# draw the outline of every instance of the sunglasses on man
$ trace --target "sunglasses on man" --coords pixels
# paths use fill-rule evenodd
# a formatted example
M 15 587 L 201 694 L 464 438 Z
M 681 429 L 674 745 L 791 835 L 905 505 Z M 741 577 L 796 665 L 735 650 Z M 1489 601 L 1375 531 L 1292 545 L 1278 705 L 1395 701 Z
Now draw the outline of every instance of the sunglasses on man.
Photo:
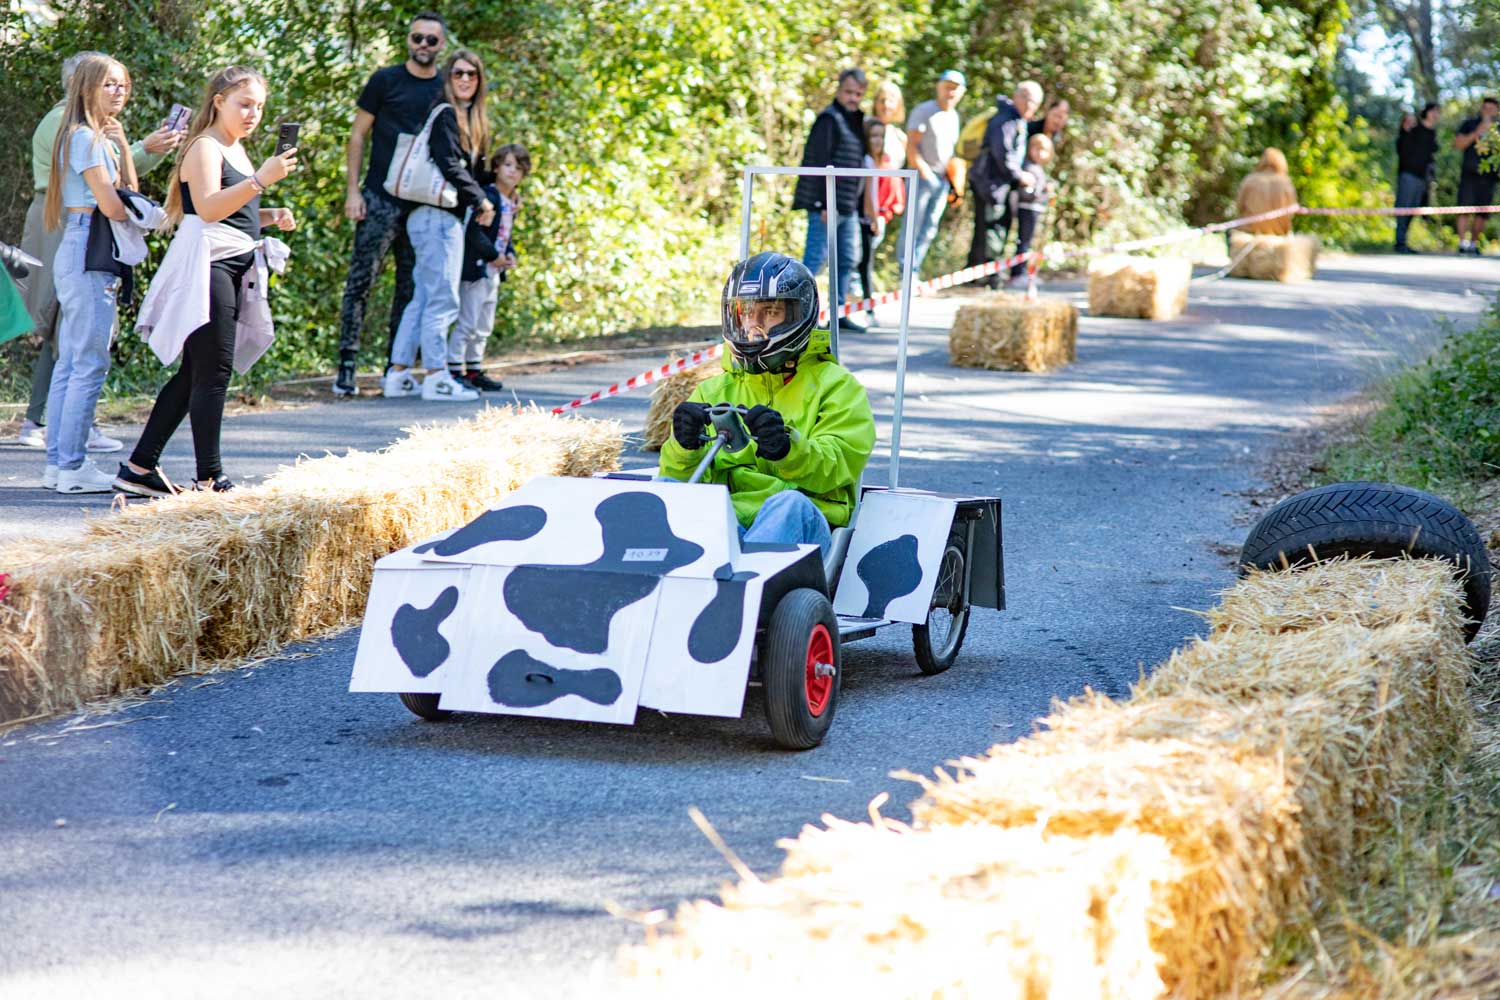
M 409 35 L 410 41 L 413 45 L 432 47 L 437 47 L 441 45 L 442 41 L 442 36 L 434 34 L 426 34 L 414 32 Z

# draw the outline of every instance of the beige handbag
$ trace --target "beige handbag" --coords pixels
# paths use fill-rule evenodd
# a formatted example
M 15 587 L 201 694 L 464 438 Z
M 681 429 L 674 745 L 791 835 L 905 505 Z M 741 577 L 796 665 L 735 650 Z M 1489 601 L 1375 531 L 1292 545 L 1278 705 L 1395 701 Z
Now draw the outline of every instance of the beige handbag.
M 436 116 L 451 105 L 441 102 L 431 111 L 419 134 L 399 133 L 389 169 L 383 187 L 388 193 L 401 200 L 443 208 L 455 208 L 458 202 L 456 189 L 448 183 L 431 157 L 430 134 Z

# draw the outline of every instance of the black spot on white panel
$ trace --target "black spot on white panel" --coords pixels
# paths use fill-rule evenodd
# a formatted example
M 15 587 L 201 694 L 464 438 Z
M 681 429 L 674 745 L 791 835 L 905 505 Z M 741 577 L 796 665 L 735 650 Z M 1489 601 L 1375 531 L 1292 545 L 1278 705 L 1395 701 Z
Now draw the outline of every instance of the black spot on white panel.
M 439 633 L 439 627 L 455 609 L 460 592 L 456 586 L 449 586 L 442 591 L 428 608 L 422 609 L 406 603 L 397 609 L 391 624 L 392 642 L 403 662 L 415 677 L 426 678 L 446 661 L 451 651 L 449 642 Z
M 621 696 L 623 689 L 621 678 L 615 671 L 603 668 L 582 670 L 559 668 L 539 660 L 520 650 L 513 650 L 497 661 L 488 673 L 488 686 L 491 698 L 497 704 L 515 708 L 537 708 L 568 695 L 575 695 L 600 706 L 612 705 Z
M 883 618 L 890 602 L 915 591 L 922 579 L 922 569 L 917 557 L 918 542 L 915 534 L 904 534 L 873 547 L 860 559 L 856 569 L 859 578 L 865 585 L 869 596 L 862 618 Z
M 753 572 L 738 572 L 725 579 L 715 579 L 716 594 L 695 620 L 688 637 L 688 653 L 695 661 L 706 664 L 719 662 L 730 655 L 738 643 L 744 623 L 744 605 L 746 582 L 759 575 Z
M 604 653 L 612 620 L 618 612 L 653 593 L 665 573 L 692 563 L 703 555 L 703 547 L 673 534 L 667 521 L 665 504 L 654 493 L 630 492 L 607 497 L 594 509 L 603 538 L 603 554 L 591 563 L 579 565 L 522 565 L 507 575 L 502 591 L 506 606 L 526 628 L 544 636 L 552 645 L 585 653 Z
M 540 507 L 528 505 L 486 511 L 473 521 L 444 538 L 417 546 L 413 551 L 419 554 L 431 552 L 441 556 L 453 556 L 490 542 L 528 539 L 538 534 L 546 523 L 547 515 Z

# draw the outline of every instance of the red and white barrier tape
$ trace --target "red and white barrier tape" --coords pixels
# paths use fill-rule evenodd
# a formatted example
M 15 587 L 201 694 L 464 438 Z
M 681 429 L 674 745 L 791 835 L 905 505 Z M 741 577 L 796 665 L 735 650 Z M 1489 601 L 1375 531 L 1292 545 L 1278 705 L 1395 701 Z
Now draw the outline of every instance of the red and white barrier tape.
M 1058 259 L 1096 256 L 1163 246 L 1238 227 L 1298 214 L 1325 216 L 1420 216 L 1486 214 L 1500 213 L 1500 206 L 1461 206 L 1398 208 L 1320 208 L 1292 205 L 1266 212 L 1145 239 L 1120 242 L 1104 247 L 1071 249 L 1059 255 Z M 718 359 L 723 351 L 721 342 L 684 358 L 669 362 L 553 409 L 553 414 L 560 414 L 625 392 Z M 1015 264 L 1043 256 L 1037 251 L 1028 251 L 1005 260 L 988 262 L 914 284 L 912 290 L 913 297 L 963 284 L 1007 270 Z M 864 300 L 845 303 L 839 310 L 840 318 L 901 300 L 901 291 L 896 290 Z M 829 310 L 820 311 L 819 323 L 828 322 Z

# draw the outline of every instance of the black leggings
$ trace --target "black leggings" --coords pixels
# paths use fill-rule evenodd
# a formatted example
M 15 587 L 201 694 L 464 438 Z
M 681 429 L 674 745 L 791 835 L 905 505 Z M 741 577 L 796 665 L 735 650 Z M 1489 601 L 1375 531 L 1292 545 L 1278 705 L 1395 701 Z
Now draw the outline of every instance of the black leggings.
M 874 231 L 871 225 L 862 221 L 860 225 L 861 243 L 861 258 L 859 268 L 859 274 L 863 290 L 863 296 L 867 299 L 872 298 L 876 295 L 872 278 L 873 264 Z
M 190 419 L 196 462 L 196 481 L 208 481 L 223 474 L 220 453 L 220 435 L 227 388 L 233 371 L 236 327 L 241 302 L 240 280 L 254 263 L 253 253 L 213 262 L 210 267 L 209 321 L 187 337 L 178 370 L 160 391 L 130 462 L 145 469 L 155 468 L 169 439 L 187 415 Z

